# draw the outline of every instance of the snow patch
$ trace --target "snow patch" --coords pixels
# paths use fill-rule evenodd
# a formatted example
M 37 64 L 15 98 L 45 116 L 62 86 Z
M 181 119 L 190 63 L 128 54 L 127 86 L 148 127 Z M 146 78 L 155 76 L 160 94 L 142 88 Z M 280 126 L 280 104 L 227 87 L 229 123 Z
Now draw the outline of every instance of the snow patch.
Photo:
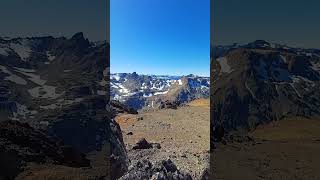
M 48 51 L 46 53 L 46 54 L 49 61 L 52 61 L 57 57 L 53 55 Z
M 143 97 L 152 97 L 152 94 L 151 93 L 147 94 L 145 94 L 144 92 Z
M 42 80 L 40 76 L 29 72 L 25 72 L 17 69 L 19 73 L 23 74 L 29 77 L 28 79 L 36 84 L 41 85 L 39 86 L 43 86 L 46 82 L 46 80 Z
M 226 73 L 231 73 L 233 71 L 229 65 L 226 57 L 221 57 L 216 60 L 219 62 L 221 68 L 221 72 Z
M 26 61 L 28 57 L 29 58 L 30 55 L 32 50 L 31 49 L 27 44 L 26 40 L 22 41 L 18 42 L 20 43 L 10 43 L 10 48 L 19 55 L 22 60 L 25 61 Z
M 116 79 L 114 80 L 118 81 L 120 80 L 120 76 L 116 74 L 112 75 L 111 74 L 111 79 Z
M 62 95 L 64 93 L 58 94 L 56 92 L 56 87 L 47 85 L 43 85 L 45 86 L 39 86 L 28 90 L 29 94 L 34 98 L 42 98 L 55 99 Z
M 155 95 L 161 95 L 169 93 L 167 92 L 169 91 L 166 91 L 162 92 L 157 92 L 153 94 Z
M 8 70 L 7 69 L 6 67 L 0 65 L 0 70 L 5 73 L 9 75 L 10 76 L 5 77 L 4 80 L 10 81 L 20 85 L 26 85 L 27 83 L 27 81 L 20 77 L 14 74 Z
M 4 56 L 8 56 L 9 55 L 8 51 L 10 50 L 6 47 L 0 47 L 0 54 Z

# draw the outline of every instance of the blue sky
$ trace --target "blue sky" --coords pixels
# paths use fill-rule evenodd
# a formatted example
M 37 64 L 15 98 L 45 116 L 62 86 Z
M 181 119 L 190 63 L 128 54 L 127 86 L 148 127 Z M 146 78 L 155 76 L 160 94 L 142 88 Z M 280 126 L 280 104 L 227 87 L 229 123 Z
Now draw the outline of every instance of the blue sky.
M 109 40 L 108 33 L 109 29 L 108 25 L 109 21 L 107 14 L 107 6 L 108 4 L 106 0 L 0 0 L 0 19 L 1 25 L 0 32 L 0 36 L 18 37 L 35 36 L 45 36 L 49 35 L 56 36 L 63 36 L 70 37 L 77 32 L 84 32 L 84 35 L 92 41 Z
M 320 15 L 319 10 L 320 4 L 320 0 L 237 0 L 213 0 L 213 25 L 214 29 L 213 44 L 223 44 L 244 43 L 251 42 L 258 39 L 263 39 L 271 42 L 288 44 L 292 46 L 320 48 L 320 38 L 319 34 L 320 30 L 320 22 L 319 24 Z
M 209 0 L 115 0 L 110 0 L 110 50 L 111 72 L 136 72 L 142 74 L 179 75 L 193 74 L 209 76 L 209 59 L 210 55 L 209 51 L 210 43 L 210 9 Z

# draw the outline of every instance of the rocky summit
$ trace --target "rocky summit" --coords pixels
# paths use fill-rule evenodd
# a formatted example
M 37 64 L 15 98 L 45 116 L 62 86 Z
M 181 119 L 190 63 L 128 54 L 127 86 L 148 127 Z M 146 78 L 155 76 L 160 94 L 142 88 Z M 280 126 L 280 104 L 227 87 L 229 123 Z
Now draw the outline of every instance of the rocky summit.
M 119 73 L 111 74 L 110 78 L 110 82 L 111 94 L 112 99 L 117 100 L 137 110 L 142 109 L 157 109 L 165 107 L 164 104 L 168 103 L 175 104 L 182 104 L 196 99 L 203 98 L 208 98 L 210 93 L 210 78 L 206 77 L 201 77 L 193 75 L 181 76 L 174 76 L 144 75 L 140 75 L 134 72 L 132 73 Z
M 261 40 L 243 45 L 236 44 L 228 46 L 216 46 L 212 48 L 211 70 L 212 92 L 211 97 L 212 103 L 211 114 L 213 125 L 222 125 L 226 130 L 247 129 L 245 130 L 254 129 L 256 126 L 289 117 L 301 116 L 311 118 L 320 116 L 320 95 L 318 90 L 320 86 L 320 50 L 314 49 L 293 48 L 288 46 L 271 43 Z

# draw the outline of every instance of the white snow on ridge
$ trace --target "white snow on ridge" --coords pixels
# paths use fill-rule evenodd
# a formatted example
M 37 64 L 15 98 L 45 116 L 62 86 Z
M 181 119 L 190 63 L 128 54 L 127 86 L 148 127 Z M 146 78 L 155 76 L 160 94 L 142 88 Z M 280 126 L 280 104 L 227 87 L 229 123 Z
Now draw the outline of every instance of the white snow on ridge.
M 39 86 L 28 90 L 29 94 L 34 98 L 44 98 L 55 99 L 62 95 L 64 93 L 58 94 L 56 92 L 56 87 L 47 85 L 43 85 L 45 86 Z
M 295 92 L 296 92 L 297 96 L 301 98 L 302 97 L 300 93 L 298 92 L 293 83 L 290 83 L 291 86 Z
M 114 88 L 119 89 L 117 90 L 121 93 L 127 94 L 125 93 L 129 93 L 131 92 L 122 85 L 123 84 L 117 83 L 112 83 L 111 81 L 111 87 Z
M 48 51 L 47 50 L 46 54 L 48 58 L 49 61 L 53 61 L 56 57 L 54 55 L 50 55 L 52 54 Z
M 182 80 L 180 78 L 178 81 L 179 85 L 183 85 Z
M 118 81 L 120 80 L 120 76 L 116 74 L 112 74 L 114 75 L 111 75 L 110 79 L 116 79 L 114 80 Z
M 27 81 L 26 81 L 22 78 L 14 74 L 11 74 L 11 75 L 5 78 L 5 80 L 11 81 L 17 84 L 22 85 L 26 85 L 27 83 Z
M 221 72 L 227 73 L 231 73 L 233 71 L 229 65 L 226 57 L 219 57 L 221 58 L 217 58 L 217 60 L 219 63 L 221 68 Z
M 143 94 L 143 97 L 152 97 L 152 93 L 148 94 Z
M 56 109 L 61 108 L 66 105 L 69 105 L 75 103 L 80 102 L 84 99 L 82 98 L 76 98 L 72 100 L 63 99 L 59 99 L 58 98 L 57 103 L 55 103 L 47 105 L 40 105 L 40 109 L 52 110 Z
M 282 55 L 280 55 L 280 59 L 285 63 L 288 63 L 286 57 L 285 57 Z
M 122 96 L 126 96 L 126 97 L 135 95 L 136 94 L 138 93 L 136 92 L 129 92 L 125 94 Z
M 316 71 L 320 72 L 320 62 L 317 63 L 311 62 L 312 65 L 311 68 Z
M 0 54 L 4 56 L 8 56 L 9 54 L 8 53 L 9 49 L 5 47 L 0 47 Z
M 22 43 L 20 40 L 20 43 L 10 43 L 10 48 L 18 54 L 23 61 L 27 61 L 26 60 L 30 55 L 32 50 L 31 49 L 27 44 L 26 41 L 22 41 Z
M 4 80 L 10 81 L 20 85 L 26 85 L 27 83 L 27 81 L 22 78 L 21 77 L 14 74 L 8 70 L 7 69 L 6 67 L 0 65 L 0 70 L 5 73 L 9 75 L 10 76 L 5 77 Z
M 209 89 L 209 87 L 201 85 L 201 89 Z
M 28 69 L 15 67 L 15 69 L 20 71 L 28 73 L 32 73 L 37 72 L 33 69 Z
M 46 82 L 46 80 L 42 80 L 40 76 L 32 73 L 30 72 L 31 70 L 28 72 L 23 71 L 19 70 L 17 69 L 19 68 L 16 68 L 19 73 L 24 74 L 24 75 L 29 77 L 28 79 L 36 84 L 41 85 L 39 86 L 43 86 Z
M 301 76 L 293 76 L 291 77 L 293 82 L 295 83 L 306 82 L 304 83 L 308 84 L 308 86 L 314 87 L 315 85 L 316 84 L 312 81 L 308 79 Z
M 157 92 L 153 94 L 155 95 L 161 95 L 169 93 L 167 92 L 169 91 L 166 91 L 162 92 Z

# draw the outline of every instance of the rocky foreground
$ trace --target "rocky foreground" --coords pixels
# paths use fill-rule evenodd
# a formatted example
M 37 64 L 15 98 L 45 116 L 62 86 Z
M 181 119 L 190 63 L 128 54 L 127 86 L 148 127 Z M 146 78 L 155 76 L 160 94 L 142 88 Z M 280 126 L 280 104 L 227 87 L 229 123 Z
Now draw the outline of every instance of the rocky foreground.
M 204 179 L 208 176 L 209 160 L 209 144 L 210 140 L 209 111 L 209 105 L 208 100 L 199 100 L 191 103 L 186 106 L 175 109 L 164 109 L 152 111 L 142 112 L 138 114 L 122 114 L 116 117 L 116 120 L 119 124 L 122 130 L 123 137 L 127 150 L 128 157 L 130 161 L 129 170 L 121 179 L 143 178 L 160 179 L 164 177 L 168 179 Z M 159 170 L 164 169 L 165 172 Z

